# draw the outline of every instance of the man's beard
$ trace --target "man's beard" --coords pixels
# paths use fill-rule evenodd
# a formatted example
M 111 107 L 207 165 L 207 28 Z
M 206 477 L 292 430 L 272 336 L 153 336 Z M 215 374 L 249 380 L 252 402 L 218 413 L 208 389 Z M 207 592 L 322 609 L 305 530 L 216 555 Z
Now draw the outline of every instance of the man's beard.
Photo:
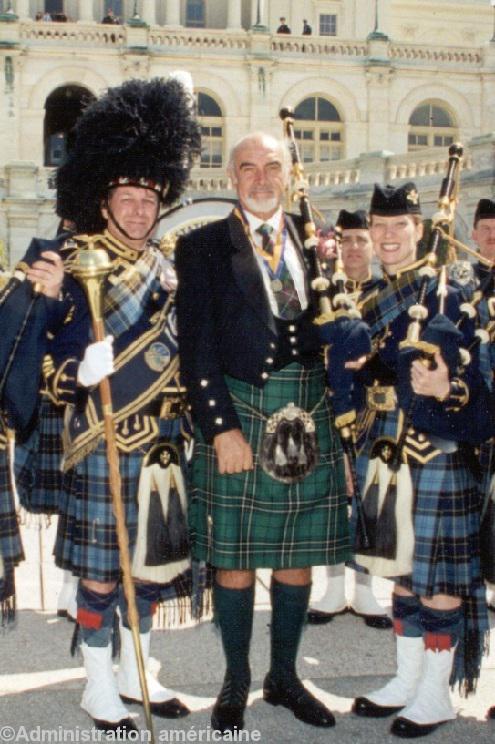
M 262 199 L 258 199 L 251 197 L 246 197 L 244 201 L 247 207 L 251 212 L 255 213 L 261 213 L 263 214 L 273 212 L 279 207 L 279 202 L 278 197 L 274 196 L 267 198 Z

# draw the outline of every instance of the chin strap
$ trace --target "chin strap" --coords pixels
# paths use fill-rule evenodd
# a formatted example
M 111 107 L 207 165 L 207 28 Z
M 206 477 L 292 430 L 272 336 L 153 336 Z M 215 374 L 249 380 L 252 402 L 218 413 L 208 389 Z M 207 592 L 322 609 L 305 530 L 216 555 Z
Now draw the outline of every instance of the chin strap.
M 109 215 L 114 223 L 122 234 L 129 240 L 139 240 L 137 241 L 148 239 L 154 230 L 160 218 L 159 212 L 160 210 L 160 205 L 158 204 L 156 216 L 154 221 L 152 225 L 143 236 L 134 237 L 130 236 L 126 230 L 122 227 L 116 218 L 107 200 L 105 207 Z

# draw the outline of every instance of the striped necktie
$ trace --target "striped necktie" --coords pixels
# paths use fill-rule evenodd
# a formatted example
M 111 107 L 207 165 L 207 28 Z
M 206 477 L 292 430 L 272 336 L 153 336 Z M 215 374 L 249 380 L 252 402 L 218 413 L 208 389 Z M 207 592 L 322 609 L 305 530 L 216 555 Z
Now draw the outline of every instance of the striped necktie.
M 274 241 L 272 237 L 273 227 L 267 223 L 264 223 L 256 229 L 256 232 L 262 236 L 262 250 L 266 253 L 272 256 L 274 252 Z

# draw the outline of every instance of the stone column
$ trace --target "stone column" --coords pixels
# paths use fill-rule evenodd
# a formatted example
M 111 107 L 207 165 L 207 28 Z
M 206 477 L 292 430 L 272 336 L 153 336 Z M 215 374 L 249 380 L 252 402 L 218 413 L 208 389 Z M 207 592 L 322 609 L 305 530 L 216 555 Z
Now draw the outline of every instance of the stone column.
M 29 0 L 17 0 L 15 6 L 16 14 L 21 21 L 30 17 L 29 8 Z
M 94 23 L 95 21 L 93 11 L 93 0 L 78 0 L 78 22 L 85 23 Z
M 180 0 L 166 0 L 165 9 L 165 25 L 170 26 L 181 26 L 180 4 Z
M 227 28 L 230 29 L 237 30 L 242 28 L 242 5 L 241 0 L 229 0 L 228 3 Z
M 156 25 L 156 0 L 142 0 L 142 18 L 149 26 Z

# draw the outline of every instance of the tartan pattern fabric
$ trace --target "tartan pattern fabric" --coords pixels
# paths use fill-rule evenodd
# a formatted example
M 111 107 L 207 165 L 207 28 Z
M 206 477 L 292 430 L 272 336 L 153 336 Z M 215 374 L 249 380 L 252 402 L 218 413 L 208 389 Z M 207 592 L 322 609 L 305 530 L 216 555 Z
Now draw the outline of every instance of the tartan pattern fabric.
M 427 463 L 421 464 L 409 458 L 411 476 L 415 498 L 414 521 L 415 541 L 412 576 L 407 582 L 415 594 L 426 596 L 441 593 L 457 596 L 467 596 L 480 582 L 479 541 L 479 496 L 477 484 L 460 449 L 452 453 L 440 453 Z M 396 439 L 398 410 L 385 413 L 378 413 L 357 458 L 356 469 L 360 488 L 364 488 L 371 449 L 378 438 L 387 437 Z
M 105 442 L 100 442 L 97 449 L 66 474 L 64 479 L 65 501 L 61 506 L 54 552 L 56 564 L 80 577 L 103 582 L 118 581 L 120 577 L 119 552 L 110 492 Z M 120 454 L 119 460 L 121 479 L 121 490 L 127 525 L 131 558 L 137 535 L 138 519 L 137 493 L 140 472 L 144 455 L 153 443 L 143 446 L 142 451 Z M 173 596 L 191 596 L 191 576 L 189 570 L 164 586 L 163 596 L 169 598 Z
M 391 323 L 399 315 L 416 302 L 418 293 L 422 280 L 416 271 L 408 271 L 392 283 L 388 282 L 386 279 L 378 280 L 376 284 L 371 286 L 369 295 L 364 294 L 360 302 L 363 312 L 363 317 L 370 328 L 370 333 L 374 336 L 379 333 Z M 428 285 L 427 294 L 431 291 L 436 281 L 432 279 Z
M 161 253 L 155 248 L 150 247 L 132 264 L 128 264 L 123 272 L 121 270 L 115 283 L 107 285 L 104 304 L 105 326 L 106 332 L 116 337 L 122 334 L 134 325 L 146 309 L 147 301 L 152 292 L 160 287 L 159 279 L 165 260 Z M 116 276 L 117 272 L 115 270 L 112 275 Z
M 61 497 L 63 477 L 61 468 L 62 452 L 63 408 L 55 406 L 46 396 L 42 396 L 36 427 L 25 442 L 16 443 L 14 465 L 17 491 L 19 496 L 20 504 L 29 512 L 39 514 L 57 514 Z
M 462 598 L 464 623 L 461 641 L 457 646 L 451 681 L 459 683 L 464 691 L 471 692 L 480 672 L 482 654 L 485 650 L 485 637 L 489 630 L 489 623 L 484 584 L 482 580 L 479 553 L 480 507 L 479 487 L 460 449 L 453 453 L 440 453 L 426 464 L 409 461 L 414 495 L 414 515 L 413 519 L 415 539 L 411 575 L 395 578 L 398 583 L 417 595 L 427 597 L 441 593 Z M 356 468 L 360 489 L 364 487 L 371 448 L 378 437 L 385 436 L 396 438 L 397 411 L 377 414 L 357 459 Z M 355 524 L 355 501 L 351 523 Z
M 302 311 L 301 306 L 294 282 L 284 260 L 282 269 L 278 278 L 282 285 L 279 290 L 273 290 L 275 299 L 277 303 L 279 317 L 288 320 L 292 320 L 300 315 Z
M 0 449 L 0 554 L 4 562 L 6 573 L 19 563 L 24 557 L 18 526 L 18 521 L 15 508 L 13 486 L 10 473 L 10 466 L 8 448 Z
M 341 563 L 349 556 L 346 493 L 341 445 L 332 425 L 333 415 L 326 397 L 314 413 L 321 460 L 315 469 L 300 483 L 286 484 L 274 480 L 262 470 L 259 461 L 264 422 L 256 411 L 268 416 L 291 401 L 310 412 L 322 398 L 325 381 L 323 364 L 319 363 L 310 369 L 293 364 L 272 374 L 263 390 L 232 378 L 226 378 L 231 393 L 256 412 L 248 412 L 245 405 L 236 407 L 244 435 L 252 446 L 254 457 L 254 470 L 240 474 L 219 475 L 213 447 L 206 444 L 198 431 L 192 466 L 192 489 L 189 513 L 192 553 L 194 558 L 207 561 L 215 567 L 235 569 L 252 569 L 260 567 L 290 568 Z

